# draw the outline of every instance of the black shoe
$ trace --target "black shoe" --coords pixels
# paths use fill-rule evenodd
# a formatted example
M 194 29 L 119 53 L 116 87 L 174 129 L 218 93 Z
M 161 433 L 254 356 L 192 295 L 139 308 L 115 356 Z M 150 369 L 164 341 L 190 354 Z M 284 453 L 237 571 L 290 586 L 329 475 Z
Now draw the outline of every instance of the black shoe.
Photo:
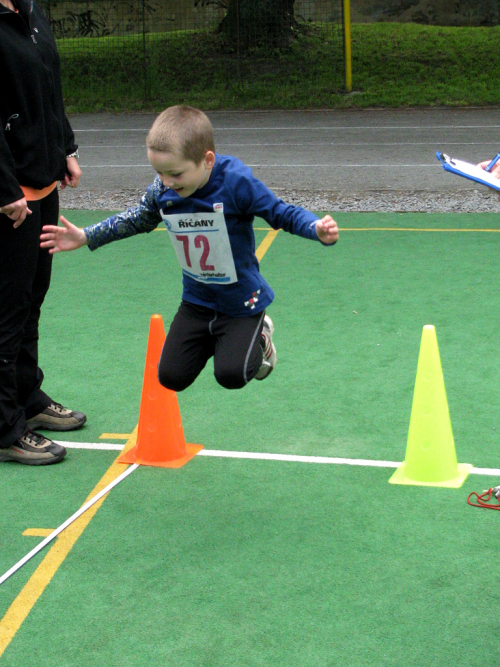
M 30 430 L 41 429 L 56 431 L 68 431 L 80 428 L 87 420 L 85 413 L 73 411 L 64 407 L 58 403 L 52 402 L 44 411 L 33 417 L 27 420 L 27 425 Z
M 38 433 L 29 431 L 22 435 L 15 443 L 8 448 L 0 449 L 0 461 L 13 461 L 30 465 L 45 465 L 60 462 L 66 455 L 66 449 L 62 446 Z

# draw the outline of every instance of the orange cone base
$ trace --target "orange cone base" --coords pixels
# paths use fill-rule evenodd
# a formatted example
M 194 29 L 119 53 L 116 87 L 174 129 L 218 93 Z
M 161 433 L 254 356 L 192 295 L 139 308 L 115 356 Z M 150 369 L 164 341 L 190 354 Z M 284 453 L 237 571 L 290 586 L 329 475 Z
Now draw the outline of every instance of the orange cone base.
M 460 488 L 474 466 L 471 464 L 457 464 L 457 476 L 452 479 L 438 482 L 426 481 L 419 481 L 411 479 L 405 476 L 405 464 L 403 463 L 395 472 L 389 480 L 389 483 L 394 484 L 416 485 L 453 488 Z
M 186 443 L 186 455 L 178 459 L 167 461 L 149 461 L 137 456 L 137 445 L 132 448 L 122 455 L 116 462 L 120 463 L 132 464 L 136 463 L 141 465 L 158 467 L 173 468 L 179 468 L 183 466 L 198 454 L 199 451 L 203 449 L 203 445 L 189 444 Z

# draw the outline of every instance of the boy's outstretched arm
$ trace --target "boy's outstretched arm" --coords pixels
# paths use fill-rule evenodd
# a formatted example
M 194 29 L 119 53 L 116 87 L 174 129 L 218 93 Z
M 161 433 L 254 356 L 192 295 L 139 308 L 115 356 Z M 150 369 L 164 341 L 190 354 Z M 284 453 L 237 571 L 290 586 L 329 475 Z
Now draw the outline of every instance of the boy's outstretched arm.
M 64 216 L 59 216 L 63 226 L 44 225 L 42 229 L 43 232 L 40 237 L 41 241 L 40 246 L 43 248 L 48 248 L 50 254 L 62 251 L 67 251 L 77 249 L 88 244 L 88 239 L 83 229 L 77 227 L 67 220 Z
M 316 223 L 316 233 L 320 241 L 325 244 L 332 244 L 337 242 L 339 238 L 339 232 L 338 227 L 336 222 L 330 215 L 326 215 Z

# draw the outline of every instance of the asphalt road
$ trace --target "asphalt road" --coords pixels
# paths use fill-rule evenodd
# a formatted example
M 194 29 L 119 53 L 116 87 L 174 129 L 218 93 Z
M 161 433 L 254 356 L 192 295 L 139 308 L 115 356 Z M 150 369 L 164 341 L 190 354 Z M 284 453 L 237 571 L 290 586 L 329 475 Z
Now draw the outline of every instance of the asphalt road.
M 500 109 L 496 108 L 483 109 L 453 109 L 338 111 L 214 112 L 208 114 L 215 129 L 216 146 L 219 153 L 236 155 L 253 168 L 254 174 L 272 188 L 306 190 L 317 192 L 417 191 L 440 192 L 478 188 L 474 183 L 453 176 L 444 172 L 435 157 L 436 149 L 471 162 L 489 158 L 500 149 Z M 85 114 L 72 116 L 71 120 L 80 148 L 83 176 L 81 188 L 93 191 L 146 187 L 155 175 L 146 158 L 145 137 L 155 116 L 150 114 Z

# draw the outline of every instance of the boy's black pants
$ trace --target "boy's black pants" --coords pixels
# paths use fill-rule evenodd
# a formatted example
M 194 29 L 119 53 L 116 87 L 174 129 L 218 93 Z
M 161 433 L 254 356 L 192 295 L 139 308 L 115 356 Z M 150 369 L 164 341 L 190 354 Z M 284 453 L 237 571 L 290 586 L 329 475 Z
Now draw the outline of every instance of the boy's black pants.
M 218 383 L 229 389 L 241 388 L 254 378 L 262 363 L 263 354 L 260 342 L 264 316 L 264 312 L 251 316 L 238 318 L 229 316 L 208 308 L 183 301 L 172 323 L 163 348 L 159 364 L 159 380 L 162 385 L 178 393 L 190 386 L 205 366 L 209 358 L 214 357 L 214 374 Z
M 28 202 L 28 206 L 32 212 L 17 229 L 13 228 L 13 221 L 5 215 L 0 214 L 0 448 L 7 448 L 26 431 L 26 420 L 42 411 L 51 403 L 51 398 L 40 389 L 44 376 L 38 365 L 38 326 L 41 307 L 50 284 L 52 257 L 47 250 L 40 248 L 40 233 L 43 224 L 57 225 L 58 215 L 58 193 L 56 189 L 43 200 Z

